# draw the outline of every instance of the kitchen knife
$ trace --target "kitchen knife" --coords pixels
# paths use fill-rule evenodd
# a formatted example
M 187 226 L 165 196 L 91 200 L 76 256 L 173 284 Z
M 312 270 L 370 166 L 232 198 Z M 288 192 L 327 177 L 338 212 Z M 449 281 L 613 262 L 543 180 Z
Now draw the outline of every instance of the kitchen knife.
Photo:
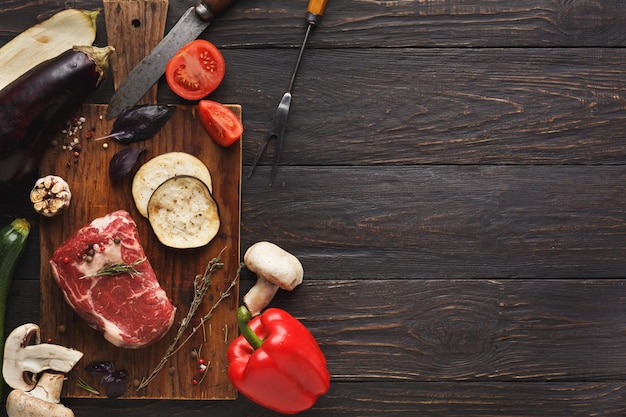
M 136 104 L 163 74 L 168 61 L 185 45 L 198 37 L 209 25 L 214 18 L 231 4 L 235 0 L 203 0 L 196 6 L 190 7 L 182 16 L 175 25 L 157 46 L 131 70 L 116 90 L 109 104 L 106 114 L 108 120 L 116 117 L 127 108 Z

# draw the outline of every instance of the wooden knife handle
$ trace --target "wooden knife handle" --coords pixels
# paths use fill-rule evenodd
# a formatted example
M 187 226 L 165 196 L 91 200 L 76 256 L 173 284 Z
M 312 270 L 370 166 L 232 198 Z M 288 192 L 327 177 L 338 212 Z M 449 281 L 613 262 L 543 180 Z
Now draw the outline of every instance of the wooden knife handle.
M 222 12 L 234 2 L 234 0 L 201 0 L 200 4 L 195 8 L 196 14 L 204 21 L 211 21 L 215 17 Z

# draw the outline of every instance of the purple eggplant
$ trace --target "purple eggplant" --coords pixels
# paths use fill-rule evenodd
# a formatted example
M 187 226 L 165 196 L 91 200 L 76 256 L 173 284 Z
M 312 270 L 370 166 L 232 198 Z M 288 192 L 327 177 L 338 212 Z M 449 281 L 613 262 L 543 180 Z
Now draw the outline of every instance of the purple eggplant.
M 109 46 L 103 48 L 80 45 L 34 67 L 0 91 L 0 182 L 17 181 L 37 168 L 52 138 L 86 99 L 91 94 L 100 86 L 108 69 L 109 57 L 114 49 Z

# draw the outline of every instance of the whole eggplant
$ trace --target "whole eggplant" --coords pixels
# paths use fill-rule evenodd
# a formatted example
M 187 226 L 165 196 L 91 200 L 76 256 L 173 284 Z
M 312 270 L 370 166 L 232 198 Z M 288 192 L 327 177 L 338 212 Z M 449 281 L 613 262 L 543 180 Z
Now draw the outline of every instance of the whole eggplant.
M 17 181 L 37 168 L 57 129 L 70 119 L 78 108 L 101 84 L 108 68 L 110 54 L 115 50 L 111 47 L 77 46 L 57 56 L 34 67 L 0 91 L 0 182 Z M 0 65 L 10 65 L 9 61 Z

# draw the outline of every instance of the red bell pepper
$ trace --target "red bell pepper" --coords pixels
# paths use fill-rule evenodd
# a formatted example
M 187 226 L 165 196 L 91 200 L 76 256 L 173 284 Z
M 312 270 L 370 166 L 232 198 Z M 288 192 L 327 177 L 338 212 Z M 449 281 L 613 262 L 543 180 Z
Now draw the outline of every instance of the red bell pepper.
M 312 407 L 318 397 L 326 393 L 330 385 L 330 375 L 327 369 L 325 357 L 313 336 L 303 324 L 284 310 L 273 308 L 268 309 L 253 319 L 246 307 L 242 305 L 237 312 L 237 317 L 241 335 L 233 341 L 228 350 L 228 375 L 231 382 L 236 389 L 255 403 L 272 410 L 285 414 L 295 414 Z

